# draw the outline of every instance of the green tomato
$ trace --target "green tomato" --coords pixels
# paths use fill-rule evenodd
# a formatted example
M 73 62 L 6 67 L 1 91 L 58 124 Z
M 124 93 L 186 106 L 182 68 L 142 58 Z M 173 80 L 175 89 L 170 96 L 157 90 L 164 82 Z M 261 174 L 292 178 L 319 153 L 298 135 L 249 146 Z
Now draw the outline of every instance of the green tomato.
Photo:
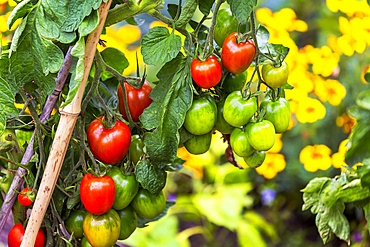
M 247 79 L 247 70 L 242 73 L 238 74 L 235 74 L 229 73 L 226 77 L 223 83 L 222 87 L 225 89 L 226 93 L 230 93 L 234 91 L 240 91 L 243 89 Z
M 232 132 L 230 138 L 230 144 L 233 150 L 237 155 L 241 157 L 245 157 L 250 155 L 255 151 L 249 143 L 247 138 L 247 134 L 242 130 L 238 128 L 235 128 Z
M 240 127 L 248 123 L 257 110 L 257 102 L 255 97 L 251 97 L 251 98 L 247 100 L 243 99 L 241 91 L 234 91 L 228 95 L 225 101 L 223 115 L 226 122 L 235 127 Z
M 70 215 L 69 216 L 65 222 L 65 225 L 68 232 L 69 233 L 75 237 L 75 238 L 80 239 L 83 237 L 83 222 L 84 216 L 86 212 L 82 211 L 71 211 Z
M 224 118 L 223 113 L 225 100 L 221 100 L 217 105 L 217 118 L 216 122 L 215 127 L 218 131 L 224 134 L 229 134 L 233 131 L 234 127 L 227 123 Z
M 15 133 L 8 129 L 5 129 L 3 133 L 0 138 L 0 151 L 3 152 L 7 152 L 12 151 L 15 145 Z
M 157 196 L 153 194 L 147 190 L 140 188 L 137 194 L 131 204 L 134 210 L 137 214 L 137 215 L 147 219 L 152 219 L 158 216 L 165 210 L 166 206 L 166 199 L 162 190 Z
M 247 137 L 250 144 L 253 148 L 259 151 L 266 151 L 268 150 L 274 145 L 275 141 L 275 129 L 273 125 L 270 121 L 266 120 L 262 120 L 264 121 L 254 123 L 250 123 L 246 126 L 245 131 L 247 133 Z
M 254 168 L 259 167 L 264 161 L 266 156 L 266 152 L 264 151 L 255 151 L 253 154 L 247 157 L 244 157 L 244 160 L 249 167 Z
M 227 9 L 220 9 L 217 16 L 217 21 L 215 26 L 214 35 L 214 39 L 220 48 L 221 46 L 222 48 L 225 38 L 229 35 L 234 32 L 237 32 L 238 26 L 238 22 L 236 18 L 232 13 L 230 9 L 229 8 Z M 241 25 L 240 32 L 244 32 L 246 28 L 246 26 L 245 25 Z
M 97 247 L 112 247 L 117 241 L 119 237 L 120 233 L 121 222 L 120 218 L 118 214 L 114 209 L 110 209 L 107 213 L 100 215 L 94 215 L 90 213 L 86 213 L 83 222 L 83 227 L 84 233 L 88 241 L 92 246 Z
M 264 117 L 264 119 L 268 120 L 274 125 L 276 134 L 277 133 L 282 133 L 286 131 L 289 125 L 290 119 L 290 106 L 289 102 L 285 99 L 281 98 L 277 101 L 266 100 L 261 103 L 261 109 L 265 108 L 266 110 L 266 114 Z
M 113 167 L 108 171 L 107 175 L 112 178 L 115 184 L 115 197 L 113 205 L 113 209 L 117 210 L 121 210 L 128 206 L 136 195 L 138 191 L 139 187 L 139 185 L 134 174 L 128 175 L 123 174 L 119 168 L 117 167 Z
M 84 238 L 83 236 L 81 243 L 81 247 L 93 247 L 88 241 L 85 236 Z
M 129 148 L 129 152 L 131 161 L 136 165 L 140 158 L 144 153 L 144 142 L 139 135 L 132 135 L 131 138 L 131 142 Z
M 189 153 L 197 155 L 200 154 L 202 154 L 208 151 L 210 147 L 212 136 L 212 132 L 209 132 L 209 133 L 202 135 L 196 135 L 184 143 L 185 147 Z
M 217 115 L 217 107 L 215 102 L 213 98 L 206 95 L 204 95 L 194 100 L 190 108 L 187 112 L 185 117 L 184 126 L 191 134 L 198 135 L 202 135 L 207 133 L 211 131 L 216 123 Z
M 277 88 L 281 87 L 286 84 L 288 77 L 289 73 L 289 69 L 288 66 L 285 61 L 283 61 L 280 67 L 274 67 L 273 64 L 266 64 L 262 66 L 262 76 L 267 85 L 273 88 Z
M 128 238 L 135 230 L 137 226 L 138 223 L 136 214 L 133 210 L 131 206 L 129 206 L 124 209 L 119 211 L 118 211 L 121 221 L 121 226 L 120 231 L 119 240 L 123 240 Z

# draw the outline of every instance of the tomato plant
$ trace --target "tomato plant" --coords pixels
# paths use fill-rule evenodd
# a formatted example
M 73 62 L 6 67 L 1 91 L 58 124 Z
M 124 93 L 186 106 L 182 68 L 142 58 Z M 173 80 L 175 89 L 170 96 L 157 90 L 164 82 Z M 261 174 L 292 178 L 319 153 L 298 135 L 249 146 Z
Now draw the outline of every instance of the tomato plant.
M 236 18 L 232 13 L 230 9 L 220 9 L 217 16 L 217 21 L 215 26 L 214 39 L 218 45 L 218 46 L 222 47 L 225 39 L 232 33 L 237 32 L 239 23 L 238 22 Z
M 104 118 L 105 117 L 101 117 L 92 121 L 89 126 L 87 132 L 87 140 L 92 153 L 96 158 L 104 163 L 109 164 L 115 164 L 122 160 L 125 156 L 129 149 L 130 144 L 131 140 L 131 131 L 125 123 L 121 121 L 116 121 L 116 124 L 111 128 L 109 129 L 103 126 Z
M 249 143 L 246 132 L 238 128 L 235 128 L 232 132 L 230 138 L 230 144 L 233 150 L 237 155 L 241 157 L 245 157 L 249 156 L 255 151 Z
M 244 72 L 251 64 L 254 58 L 256 53 L 256 49 L 253 40 L 247 40 L 246 42 L 242 42 L 236 43 L 239 37 L 236 32 L 229 35 L 225 40 L 222 47 L 221 59 L 223 67 L 230 72 L 234 74 L 239 74 Z
M 266 64 L 262 66 L 262 75 L 267 85 L 273 88 L 277 88 L 281 87 L 287 83 L 287 81 L 289 74 L 289 70 L 288 66 L 284 60 L 279 67 L 275 67 L 272 63 Z
M 35 198 L 35 194 L 32 189 L 32 188 L 27 187 L 22 190 L 18 196 L 18 201 L 24 206 L 28 206 L 32 204 Z
M 25 231 L 22 224 L 21 223 L 17 223 L 17 224 L 13 226 L 8 235 L 8 246 L 11 247 L 18 247 L 21 245 L 25 232 Z M 40 228 L 36 236 L 36 238 L 34 246 L 37 247 L 44 247 L 45 245 L 45 235 L 42 229 Z
M 147 219 L 152 219 L 158 216 L 165 210 L 166 204 L 166 199 L 164 194 L 162 190 L 158 195 L 155 195 L 151 193 L 147 190 L 140 188 L 137 194 L 133 200 L 131 204 L 134 210 L 137 214 L 137 215 Z
M 223 115 L 224 107 L 225 100 L 223 100 L 217 103 L 217 119 L 214 127 L 219 131 L 224 134 L 229 134 L 233 131 L 234 127 L 230 125 L 230 124 L 226 122 Z
M 83 237 L 83 222 L 84 216 L 86 212 L 80 210 L 78 211 L 71 211 L 70 215 L 69 216 L 65 221 L 65 225 L 68 232 L 75 237 L 75 238 L 80 239 Z
M 209 96 L 204 95 L 194 100 L 190 108 L 187 112 L 185 117 L 184 126 L 189 132 L 195 135 L 202 135 L 207 133 L 211 131 L 216 123 L 217 115 L 217 106 L 213 98 Z
M 191 74 L 194 81 L 198 86 L 202 88 L 207 89 L 211 88 L 215 86 L 220 82 L 222 75 L 222 68 L 218 60 L 212 55 L 206 60 L 205 61 L 201 61 L 197 59 L 193 59 L 192 63 L 191 64 Z
M 261 103 L 261 108 L 266 108 L 266 114 L 264 117 L 264 119 L 268 120 L 274 125 L 276 134 L 277 133 L 282 133 L 286 131 L 289 125 L 290 119 L 290 106 L 289 102 L 285 99 L 284 98 L 280 98 L 276 101 L 266 100 Z
M 117 241 L 119 237 L 120 233 L 121 222 L 120 218 L 118 214 L 114 209 L 111 209 L 104 214 L 100 215 L 94 215 L 90 213 L 86 214 L 83 221 L 83 228 L 85 236 L 89 243 L 93 246 L 106 247 L 110 247 L 114 245 Z
M 241 91 L 234 91 L 228 95 L 225 101 L 223 113 L 224 118 L 226 122 L 235 127 L 240 127 L 248 123 L 257 110 L 257 102 L 255 96 L 248 99 L 243 99 Z
M 131 141 L 129 149 L 130 158 L 134 164 L 138 164 L 137 163 L 142 155 L 144 154 L 144 147 L 145 145 L 143 139 L 138 135 L 135 135 L 131 136 Z
M 246 127 L 245 132 L 246 130 L 248 140 L 251 146 L 255 149 L 259 151 L 266 151 L 268 150 L 274 145 L 275 141 L 275 129 L 273 125 L 270 121 L 266 120 L 262 120 L 264 121 L 253 123 L 249 123 Z
M 90 174 L 86 174 L 83 178 L 80 185 L 80 194 L 81 200 L 87 211 L 93 214 L 98 215 L 106 213 L 113 206 L 115 198 L 115 184 L 114 180 L 110 177 L 106 175 L 102 177 L 96 177 Z
M 210 132 L 203 135 L 196 135 L 184 143 L 184 145 L 188 152 L 192 154 L 202 154 L 208 151 L 211 144 L 212 134 L 212 132 Z
M 121 221 L 121 225 L 120 230 L 119 240 L 123 240 L 128 238 L 135 230 L 138 224 L 137 217 L 135 212 L 130 205 L 122 210 L 116 212 L 120 215 L 119 216 Z
M 131 202 L 135 196 L 138 191 L 139 186 L 138 182 L 137 182 L 134 174 L 128 175 L 123 174 L 118 167 L 113 167 L 108 171 L 107 175 L 113 179 L 114 180 L 115 188 L 115 197 L 113 207 L 113 209 L 117 210 L 121 210 L 127 207 Z
M 247 71 L 244 72 L 239 74 L 235 74 L 229 73 L 226 77 L 223 83 L 223 88 L 225 89 L 226 93 L 230 93 L 234 91 L 240 91 L 243 89 L 247 79 Z
M 133 121 L 135 122 L 139 122 L 139 116 L 143 113 L 144 109 L 148 107 L 151 104 L 152 100 L 149 96 L 153 88 L 149 82 L 145 81 L 143 85 L 140 89 L 136 89 L 136 88 L 130 85 L 125 81 L 124 84 L 126 89 L 127 99 L 128 104 L 130 113 Z M 124 105 L 123 91 L 121 85 L 120 85 L 118 89 L 119 110 L 125 120 L 128 121 L 127 114 Z

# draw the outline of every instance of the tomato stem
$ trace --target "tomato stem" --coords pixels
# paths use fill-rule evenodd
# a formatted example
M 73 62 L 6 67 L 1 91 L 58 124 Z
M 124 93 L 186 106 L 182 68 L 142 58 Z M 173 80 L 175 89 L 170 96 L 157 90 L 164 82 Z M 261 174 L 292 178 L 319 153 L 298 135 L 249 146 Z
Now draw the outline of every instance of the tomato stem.
M 177 11 L 176 15 L 174 19 L 174 21 L 178 20 L 179 17 L 181 12 L 182 0 L 179 0 Z

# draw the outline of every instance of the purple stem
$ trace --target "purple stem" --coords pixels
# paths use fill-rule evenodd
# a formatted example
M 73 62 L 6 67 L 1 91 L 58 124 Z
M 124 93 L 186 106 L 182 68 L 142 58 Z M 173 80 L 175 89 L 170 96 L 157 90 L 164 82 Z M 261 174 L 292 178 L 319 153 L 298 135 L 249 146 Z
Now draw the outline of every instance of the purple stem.
M 61 68 L 58 73 L 56 80 L 56 87 L 51 95 L 49 95 L 47 99 L 44 107 L 42 112 L 40 116 L 40 120 L 42 123 L 49 119 L 52 111 L 58 98 L 61 91 L 64 85 L 73 61 L 73 56 L 70 54 L 73 47 L 72 45 L 68 50 Z M 14 203 L 16 198 L 16 191 L 19 191 L 24 182 L 24 176 L 27 175 L 27 170 L 23 168 L 18 167 L 17 171 L 10 187 L 0 211 L 0 232 L 1 232 L 9 215 Z M 35 130 L 30 140 L 23 157 L 20 163 L 24 165 L 28 164 L 34 154 L 33 148 L 35 132 Z

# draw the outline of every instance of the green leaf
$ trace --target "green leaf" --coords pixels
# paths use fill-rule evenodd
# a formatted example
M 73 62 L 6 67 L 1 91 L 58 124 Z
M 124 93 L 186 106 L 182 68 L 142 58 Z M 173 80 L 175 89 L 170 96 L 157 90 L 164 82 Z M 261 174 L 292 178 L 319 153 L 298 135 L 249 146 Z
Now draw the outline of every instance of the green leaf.
M 85 17 L 81 24 L 80 24 L 78 28 L 79 36 L 86 36 L 96 29 L 99 23 L 99 19 L 98 12 L 96 11 L 92 11 L 92 12 L 89 16 Z
M 27 0 L 20 2 L 13 10 L 9 16 L 7 23 L 8 29 L 11 29 L 12 26 L 16 20 L 23 17 L 29 13 L 33 6 L 32 4 L 32 0 Z
M 364 212 L 365 212 L 365 217 L 367 222 L 368 222 L 367 226 L 368 224 L 368 230 L 370 233 L 370 203 L 366 204 L 363 208 Z
M 309 192 L 311 193 L 316 192 L 320 192 L 325 184 L 326 182 L 330 180 L 330 178 L 326 177 L 321 177 L 319 178 L 315 178 L 310 181 L 305 188 L 300 191 L 303 192 Z
M 271 56 L 280 62 L 283 61 L 288 54 L 289 52 L 289 48 L 284 46 L 280 44 L 272 44 L 268 43 L 260 47 L 260 51 L 266 54 Z M 267 60 L 267 58 L 261 57 L 261 61 L 263 61 Z
M 358 166 L 357 168 L 358 176 L 359 176 L 361 181 L 361 185 L 366 187 L 370 188 L 370 166 L 367 164 L 365 162 L 363 166 Z
M 347 145 L 349 148 L 345 156 L 345 162 L 351 167 L 357 163 L 360 162 L 366 158 L 370 157 L 370 142 L 368 141 L 370 138 L 370 123 L 364 119 L 365 120 L 359 120 L 352 130 L 352 134 L 349 139 L 349 141 Z
M 257 36 L 256 34 L 258 45 L 261 47 L 267 44 L 269 39 L 270 34 L 269 33 L 269 32 L 266 27 L 265 27 L 262 25 L 260 25 L 257 31 Z
M 77 187 L 76 185 L 76 188 L 73 193 L 72 197 L 67 199 L 67 209 L 71 209 L 81 201 L 80 194 L 80 185 L 79 183 Z
M 242 23 L 246 22 L 251 13 L 253 9 L 257 4 L 257 0 L 227 0 L 228 3 L 232 12 L 236 17 L 238 21 L 238 22 Z
M 69 89 L 66 101 L 65 101 L 61 107 L 65 107 L 67 105 L 72 102 L 77 93 L 78 89 L 80 85 L 80 81 L 78 81 L 75 79 L 77 76 L 78 71 L 77 70 L 77 64 L 79 60 L 78 58 L 74 57 L 73 60 L 72 65 L 70 70 L 71 76 L 69 84 Z
M 266 243 L 263 238 L 260 230 L 256 228 L 254 224 L 252 224 L 246 220 L 243 220 L 238 226 L 236 230 L 238 239 L 241 247 L 245 247 L 256 246 L 262 247 L 267 246 Z
M 137 227 L 139 228 L 143 228 L 148 226 L 148 223 L 152 222 L 157 221 L 162 218 L 167 214 L 168 210 L 170 207 L 175 205 L 175 202 L 166 201 L 166 207 L 164 211 L 158 216 L 153 219 L 146 219 L 139 216 L 137 217 L 138 219 L 138 223 Z
M 13 118 L 18 116 L 18 109 L 15 107 L 14 102 L 15 95 L 12 91 L 9 85 L 5 80 L 0 77 L 0 134 L 1 136 L 4 130 L 5 130 L 6 124 L 6 120 L 10 118 Z
M 10 64 L 9 54 L 4 52 L 1 54 L 0 61 L 0 77 L 2 78 L 8 83 L 12 93 L 12 95 L 14 95 L 18 92 L 20 85 L 17 84 L 15 80 L 14 75 L 10 72 L 9 68 Z
M 191 138 L 195 136 L 189 132 L 183 127 L 182 126 L 179 130 L 180 139 L 179 144 L 183 144 L 187 141 L 191 139 Z
M 150 29 L 148 33 L 143 36 L 141 43 L 142 47 L 141 50 L 143 57 L 145 63 L 151 65 L 160 65 L 170 61 L 177 56 L 181 49 L 181 45 L 182 45 L 180 36 L 174 34 L 174 32 L 170 33 L 166 27 L 155 27 Z
M 192 102 L 192 92 L 190 86 L 192 82 L 190 71 L 190 59 L 185 57 L 180 53 L 176 58 L 164 65 L 157 75 L 160 80 L 159 84 L 154 88 L 150 95 L 153 101 L 149 107 L 145 109 L 143 114 L 140 116 L 140 120 L 143 124 L 144 128 L 149 129 L 157 128 L 152 132 L 147 132 L 145 136 L 145 143 L 150 160 L 159 163 L 172 163 L 177 155 L 177 149 L 179 141 L 178 130 L 183 124 L 186 112 L 189 109 Z
M 120 50 L 113 48 L 106 48 L 101 54 L 105 63 L 113 68 L 118 72 L 122 74 L 125 69 L 129 66 L 129 63 L 125 56 Z M 100 78 L 104 81 L 109 78 L 113 77 L 111 73 L 106 71 L 105 70 Z
M 356 104 L 365 109 L 370 110 L 370 90 L 366 90 L 368 91 L 364 91 L 360 92 L 356 99 Z
M 347 113 L 352 117 L 356 119 L 357 121 L 363 119 L 370 119 L 370 111 L 367 110 L 357 105 L 354 105 L 347 108 Z
M 23 31 L 19 34 L 16 46 L 13 46 L 12 52 L 10 56 L 10 69 L 18 85 L 27 82 L 35 81 L 41 91 L 42 95 L 41 104 L 45 99 L 45 98 L 53 92 L 56 85 L 54 75 L 50 74 L 56 72 L 60 69 L 64 59 L 62 51 L 55 45 L 52 42 L 42 38 L 37 29 L 36 24 L 36 17 L 38 9 L 35 6 L 23 21 L 19 28 L 22 26 Z
M 162 191 L 166 183 L 167 173 L 163 170 L 152 164 L 146 159 L 141 159 L 143 160 L 140 160 L 136 167 L 135 172 L 136 177 L 138 182 L 140 183 L 143 188 L 149 191 L 154 194 L 158 194 L 161 190 Z
M 200 0 L 199 3 L 199 9 L 204 15 L 208 16 L 210 12 L 215 1 L 216 0 Z
M 361 181 L 360 179 L 356 179 L 341 187 L 335 196 L 337 200 L 340 200 L 345 203 L 349 203 L 357 201 L 364 200 L 370 197 L 370 191 L 368 187 L 362 187 L 361 185 Z
M 173 163 L 167 164 L 163 167 L 164 170 L 172 172 L 180 171 L 182 169 L 183 165 L 186 161 L 178 157 L 177 156 Z

